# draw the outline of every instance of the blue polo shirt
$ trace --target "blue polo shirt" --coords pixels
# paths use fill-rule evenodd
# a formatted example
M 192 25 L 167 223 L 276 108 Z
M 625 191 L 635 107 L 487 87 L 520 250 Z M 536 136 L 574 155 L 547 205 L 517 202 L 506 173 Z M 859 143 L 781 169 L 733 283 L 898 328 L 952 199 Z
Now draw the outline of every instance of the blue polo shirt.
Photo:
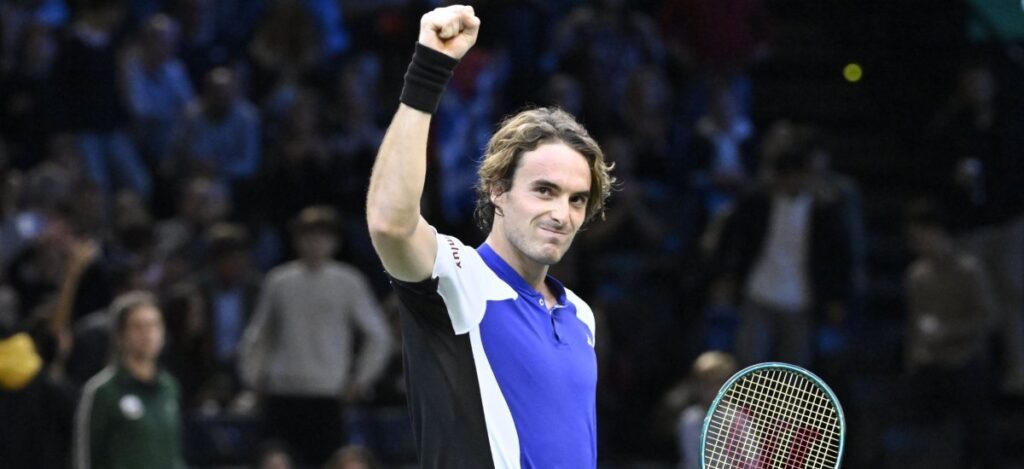
M 422 468 L 596 468 L 596 395 L 597 369 L 594 347 L 594 315 L 587 304 L 549 275 L 545 282 L 558 299 L 553 306 L 486 244 L 472 250 L 453 237 L 437 234 L 437 254 L 431 279 L 416 284 L 391 279 L 400 301 L 408 398 Z

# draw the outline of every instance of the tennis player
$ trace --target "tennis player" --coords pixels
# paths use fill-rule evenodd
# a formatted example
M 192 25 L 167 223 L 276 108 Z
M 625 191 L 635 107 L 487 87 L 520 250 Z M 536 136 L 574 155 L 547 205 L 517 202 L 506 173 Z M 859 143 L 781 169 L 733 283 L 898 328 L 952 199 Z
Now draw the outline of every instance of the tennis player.
M 426 172 L 426 150 L 429 124 L 452 70 L 476 41 L 481 23 L 470 6 L 452 6 L 433 10 L 422 17 L 418 41 L 405 81 L 401 102 L 378 153 L 368 192 L 368 224 L 375 247 L 400 299 L 408 396 L 421 467 L 433 468 L 594 468 L 597 460 L 595 397 L 597 374 L 593 312 L 585 302 L 546 273 L 563 257 L 583 223 L 601 212 L 614 180 L 597 144 L 574 118 L 561 110 L 546 108 L 530 109 L 506 119 L 488 143 L 478 174 L 476 219 L 489 236 L 478 248 L 466 247 L 460 240 L 438 233 L 420 214 L 420 204 Z

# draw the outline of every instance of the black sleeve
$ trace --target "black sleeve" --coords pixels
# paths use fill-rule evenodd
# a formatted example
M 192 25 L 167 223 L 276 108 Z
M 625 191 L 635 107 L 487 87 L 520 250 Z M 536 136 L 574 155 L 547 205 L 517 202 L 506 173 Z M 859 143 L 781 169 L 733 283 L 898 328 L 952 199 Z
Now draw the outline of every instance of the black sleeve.
M 404 282 L 388 275 L 389 280 L 398 298 L 402 310 L 415 317 L 416 322 L 434 329 L 439 329 L 454 332 L 444 301 L 438 292 L 438 279 L 431 278 L 418 282 Z

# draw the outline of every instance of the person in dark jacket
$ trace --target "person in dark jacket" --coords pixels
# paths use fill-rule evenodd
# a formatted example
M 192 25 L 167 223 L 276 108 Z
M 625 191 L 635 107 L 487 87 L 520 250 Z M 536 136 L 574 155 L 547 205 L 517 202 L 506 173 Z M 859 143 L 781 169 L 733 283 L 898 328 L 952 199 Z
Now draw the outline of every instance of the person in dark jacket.
M 741 366 L 773 359 L 808 366 L 812 359 L 811 334 L 816 313 L 823 314 L 833 323 L 840 323 L 845 315 L 845 306 L 852 282 L 850 248 L 839 201 L 812 190 L 809 147 L 795 143 L 771 161 L 768 186 L 753 191 L 738 202 L 723 231 L 719 261 L 721 269 L 717 288 L 731 293 L 739 305 L 740 315 L 736 354 Z

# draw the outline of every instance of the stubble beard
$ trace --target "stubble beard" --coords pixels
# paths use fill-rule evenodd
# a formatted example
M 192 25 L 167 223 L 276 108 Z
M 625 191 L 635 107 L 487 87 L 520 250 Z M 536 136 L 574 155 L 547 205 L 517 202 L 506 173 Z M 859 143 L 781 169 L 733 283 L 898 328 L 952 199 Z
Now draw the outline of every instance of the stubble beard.
M 509 244 L 526 258 L 541 265 L 552 266 L 557 264 L 568 250 L 571 245 L 574 238 L 574 234 L 568 235 L 566 239 L 553 254 L 551 249 L 545 249 L 550 244 L 545 242 L 540 236 L 518 230 L 514 230 L 506 229 L 504 234 Z M 530 230 L 537 229 L 530 225 Z

